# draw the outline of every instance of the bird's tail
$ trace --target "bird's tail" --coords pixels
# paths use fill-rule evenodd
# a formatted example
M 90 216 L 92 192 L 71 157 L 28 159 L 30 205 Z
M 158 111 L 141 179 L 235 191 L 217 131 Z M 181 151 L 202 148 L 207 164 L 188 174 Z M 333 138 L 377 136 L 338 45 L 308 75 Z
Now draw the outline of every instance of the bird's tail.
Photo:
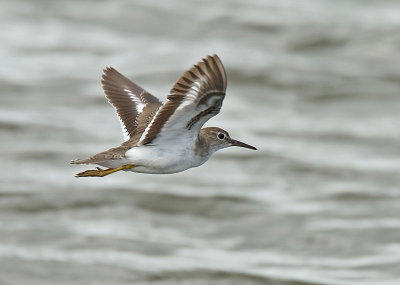
M 98 164 L 102 162 L 113 160 L 118 160 L 124 157 L 127 150 L 127 148 L 122 146 L 119 146 L 121 147 L 112 148 L 106 151 L 97 154 L 89 158 L 85 159 L 78 159 L 72 160 L 71 159 L 70 164 Z
M 70 164 L 87 164 L 92 163 L 93 159 L 91 158 L 87 158 L 89 159 L 75 159 L 70 161 Z

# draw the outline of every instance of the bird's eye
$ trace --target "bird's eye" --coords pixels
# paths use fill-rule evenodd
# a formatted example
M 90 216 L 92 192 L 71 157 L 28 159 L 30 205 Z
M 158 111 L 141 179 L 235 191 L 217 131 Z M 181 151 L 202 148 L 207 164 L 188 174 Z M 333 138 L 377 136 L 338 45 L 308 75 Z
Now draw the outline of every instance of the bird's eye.
M 226 137 L 225 136 L 223 133 L 219 133 L 218 136 L 219 139 L 222 140 Z

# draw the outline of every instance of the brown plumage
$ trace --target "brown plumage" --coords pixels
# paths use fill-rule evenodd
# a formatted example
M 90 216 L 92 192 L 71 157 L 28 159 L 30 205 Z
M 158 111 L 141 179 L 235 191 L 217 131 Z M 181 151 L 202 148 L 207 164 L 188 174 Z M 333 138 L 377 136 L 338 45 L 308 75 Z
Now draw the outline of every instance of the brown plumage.
M 138 131 L 144 131 L 143 127 L 138 129 L 139 121 L 147 121 L 139 116 L 147 118 L 149 113 L 154 115 L 154 110 L 159 108 L 162 104 L 158 99 L 142 88 L 128 79 L 112 67 L 106 67 L 104 71 L 101 82 L 105 94 L 110 103 L 114 106 L 119 117 L 122 122 L 127 134 L 131 138 L 135 135 L 139 137 Z M 141 105 L 148 107 L 141 112 L 137 108 Z M 150 111 L 148 113 L 144 111 Z

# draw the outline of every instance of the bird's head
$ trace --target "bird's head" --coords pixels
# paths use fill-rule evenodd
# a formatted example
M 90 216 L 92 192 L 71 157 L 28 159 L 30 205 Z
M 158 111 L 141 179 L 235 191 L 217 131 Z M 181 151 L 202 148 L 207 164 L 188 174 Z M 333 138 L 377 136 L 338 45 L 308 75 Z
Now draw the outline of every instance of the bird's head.
M 200 133 L 200 137 L 202 137 L 207 145 L 208 145 L 210 151 L 213 152 L 227 147 L 236 146 L 247 148 L 254 150 L 257 150 L 257 148 L 247 144 L 231 138 L 228 132 L 220 128 L 214 127 L 209 127 L 201 129 Z

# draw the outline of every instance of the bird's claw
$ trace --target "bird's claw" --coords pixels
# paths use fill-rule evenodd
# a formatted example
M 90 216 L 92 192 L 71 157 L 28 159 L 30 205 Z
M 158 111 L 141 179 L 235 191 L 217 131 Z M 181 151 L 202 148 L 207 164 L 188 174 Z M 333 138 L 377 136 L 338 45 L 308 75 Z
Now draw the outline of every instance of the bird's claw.
M 87 170 L 83 172 L 81 172 L 75 175 L 75 177 L 103 177 L 108 174 L 110 174 L 109 170 L 113 170 L 111 169 L 101 169 L 100 167 L 96 167 L 97 170 Z
M 112 173 L 122 170 L 126 170 L 134 167 L 136 166 L 131 164 L 127 164 L 118 168 L 114 168 L 102 169 L 100 167 L 96 167 L 96 170 L 87 170 L 83 172 L 76 174 L 75 177 L 103 177 Z

